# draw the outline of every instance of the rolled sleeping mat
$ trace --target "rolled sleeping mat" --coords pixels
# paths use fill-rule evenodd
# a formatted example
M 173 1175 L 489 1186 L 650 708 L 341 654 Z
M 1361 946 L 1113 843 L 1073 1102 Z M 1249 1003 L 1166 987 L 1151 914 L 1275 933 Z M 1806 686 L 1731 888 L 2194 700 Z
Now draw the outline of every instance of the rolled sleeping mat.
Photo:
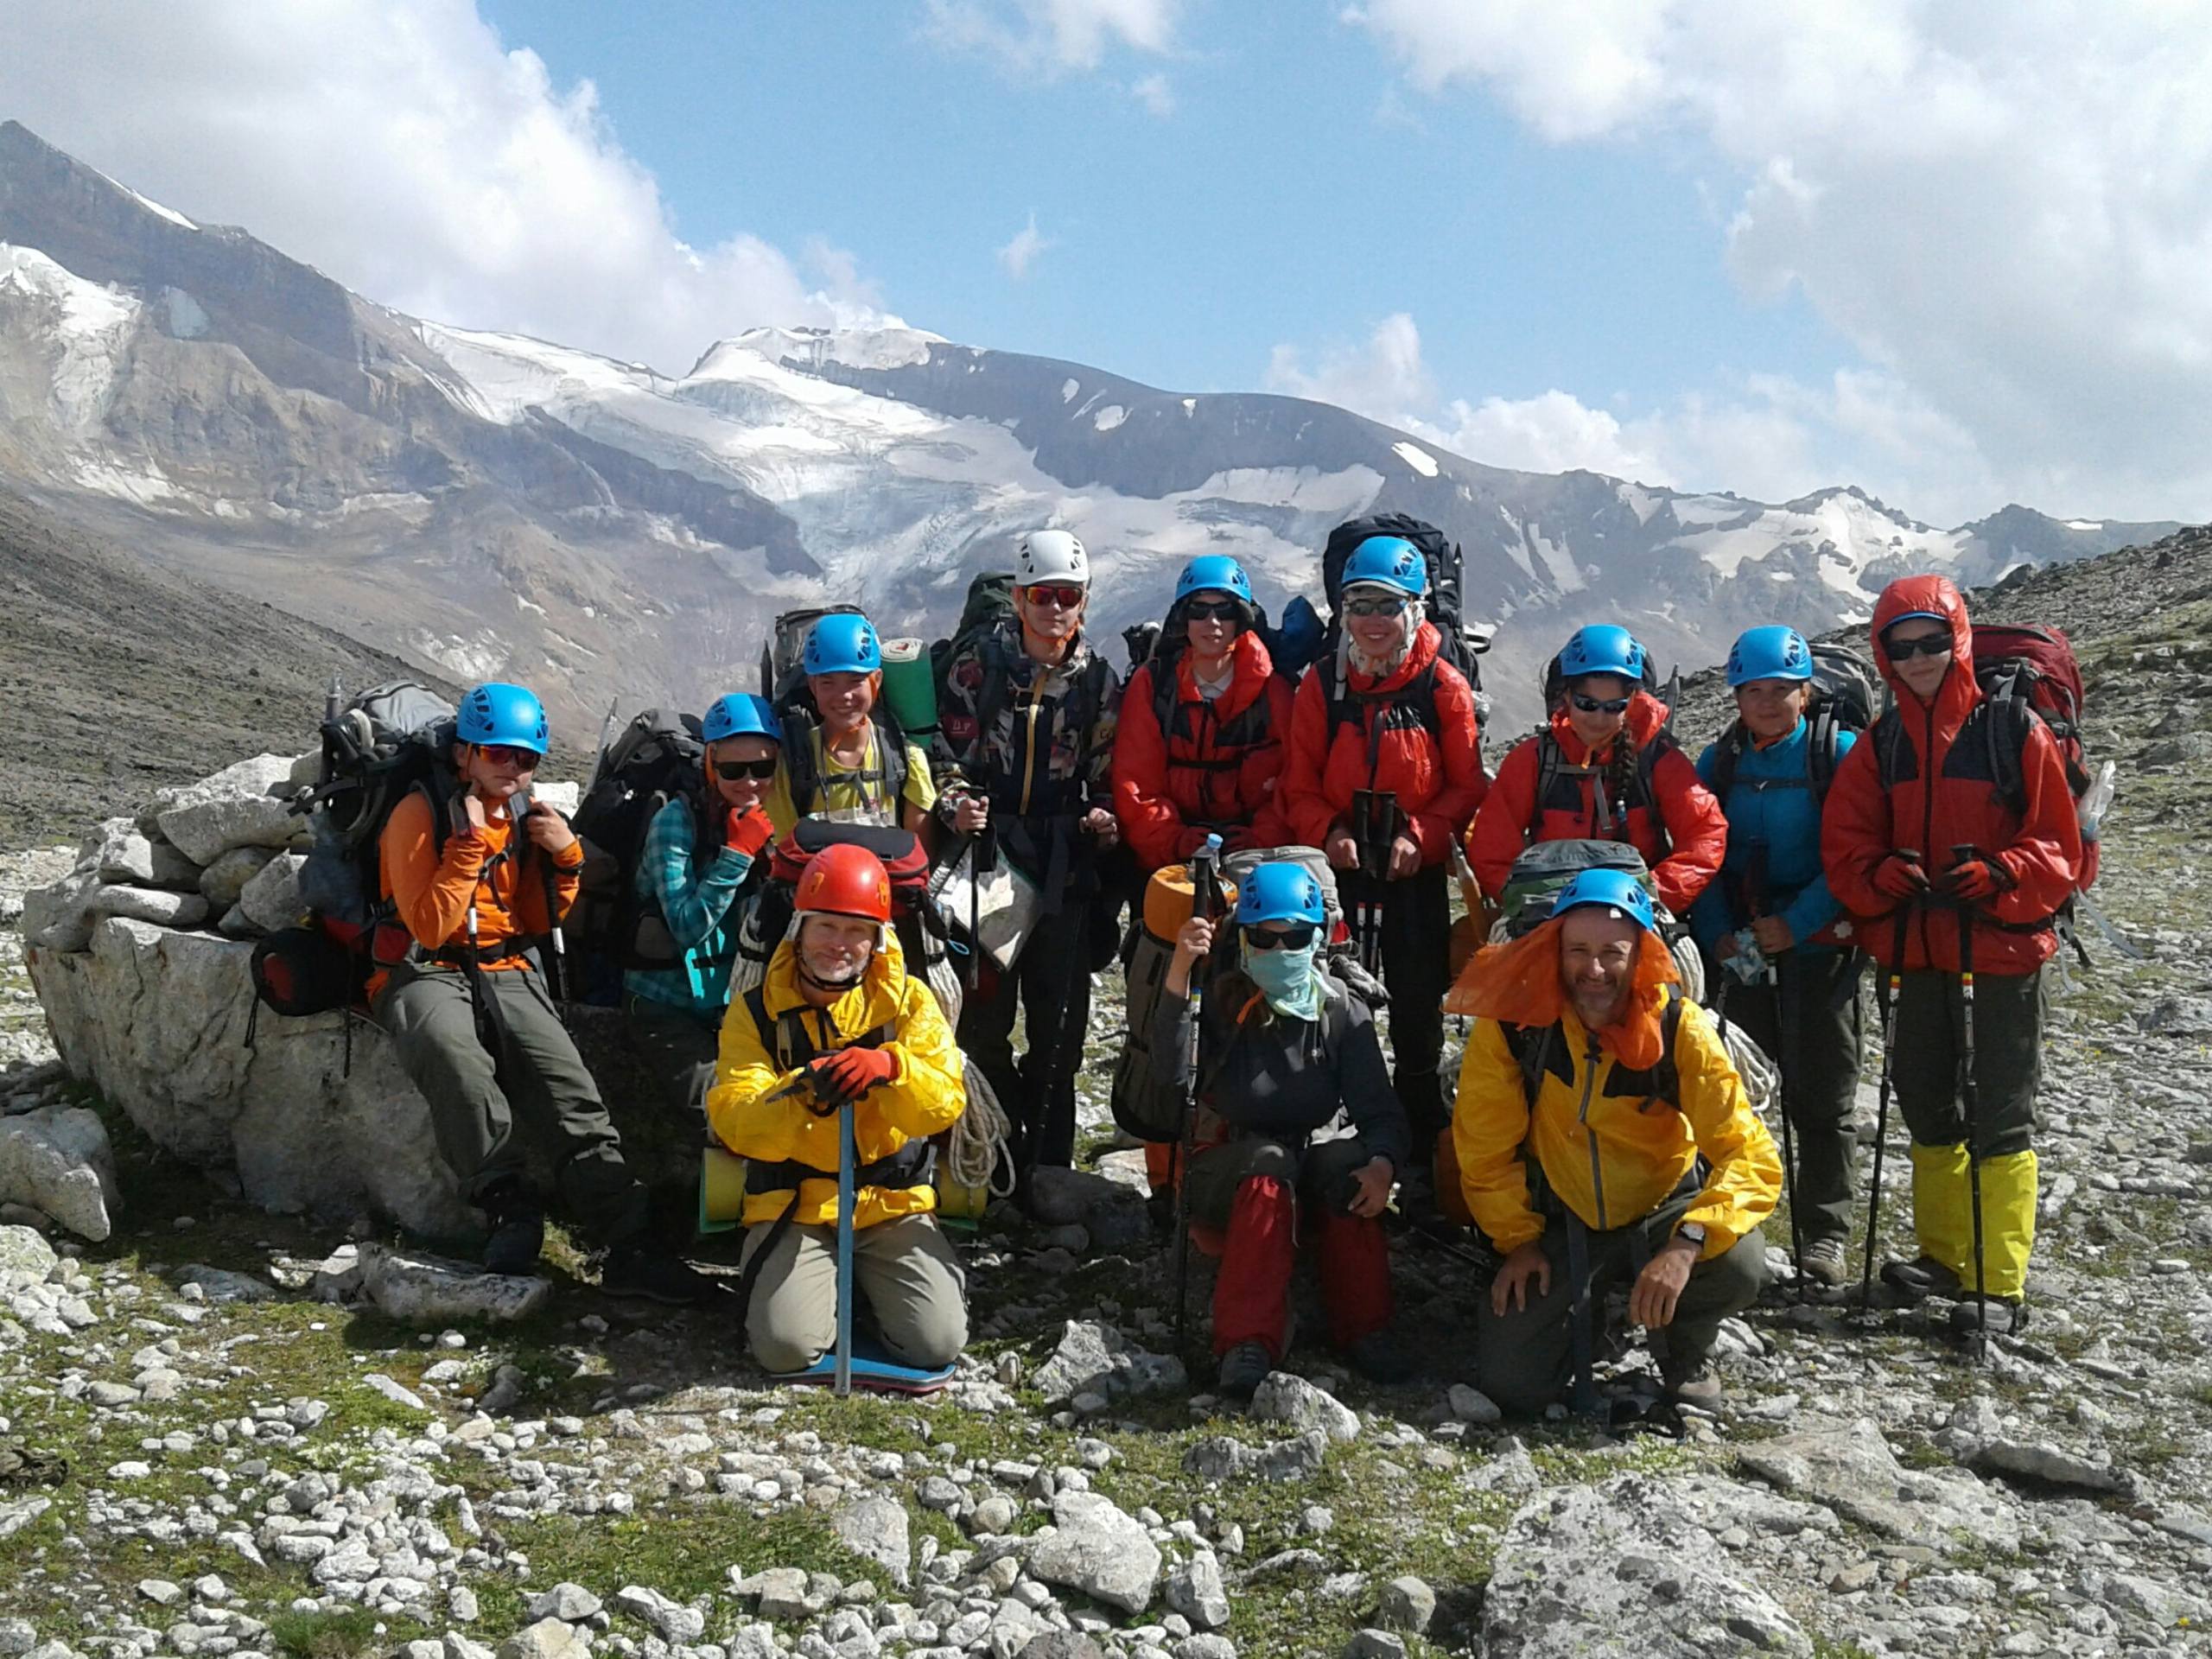
M 1142 914 L 1145 930 L 1159 941 L 1172 944 L 1194 911 L 1194 887 L 1187 864 L 1170 864 L 1155 870 L 1147 882 L 1143 901 Z M 1219 900 L 1216 907 L 1217 916 L 1228 914 L 1236 903 L 1236 887 L 1225 869 L 1217 881 Z
M 702 1148 L 699 1200 L 698 1231 L 702 1235 L 729 1231 L 741 1224 L 746 1194 L 747 1161 L 719 1145 L 709 1145 Z
M 902 730 L 913 738 L 925 739 L 938 731 L 938 722 L 933 666 L 926 644 L 918 638 L 881 641 L 882 688 L 885 703 Z

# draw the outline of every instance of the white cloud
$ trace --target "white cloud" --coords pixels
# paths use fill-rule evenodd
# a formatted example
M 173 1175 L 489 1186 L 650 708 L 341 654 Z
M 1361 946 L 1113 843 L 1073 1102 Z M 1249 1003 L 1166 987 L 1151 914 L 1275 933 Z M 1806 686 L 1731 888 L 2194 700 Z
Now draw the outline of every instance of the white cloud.
M 1047 75 L 1096 69 L 1112 48 L 1122 48 L 1157 55 L 1172 47 L 1183 0 L 926 0 L 927 31 L 949 48 L 981 52 L 1016 73 Z
M 1367 340 L 1359 346 L 1332 346 L 1324 349 L 1313 371 L 1305 369 L 1302 352 L 1292 345 L 1275 345 L 1263 382 L 1268 390 L 1338 404 L 1377 419 L 1401 424 L 1404 413 L 1432 405 L 1437 394 L 1422 363 L 1419 331 L 1411 315 L 1396 312 L 1377 323 Z
M 1687 134 L 1709 143 L 1740 181 L 1724 217 L 1727 266 L 1750 293 L 1770 297 L 1796 288 L 1853 344 L 1885 388 L 1878 414 L 1841 381 L 1813 395 L 1838 435 L 1855 434 L 1877 457 L 1899 442 L 1968 450 L 1994 496 L 2069 504 L 2068 510 L 2203 518 L 2212 506 L 2212 10 L 2141 0 L 1960 9 L 1926 0 L 1866 0 L 1844 7 L 1804 0 L 1370 0 L 1344 16 L 1382 41 L 1422 91 L 1477 85 L 1553 143 Z
M 1024 280 L 1036 260 L 1057 244 L 1039 233 L 1034 213 L 1031 213 L 1023 228 L 1016 232 L 1009 241 L 996 250 L 995 257 L 1014 281 Z
M 678 239 L 654 179 L 617 141 L 588 81 L 561 88 L 534 52 L 507 48 L 468 0 L 174 0 L 131 9 L 69 0 L 12 0 L 0 72 L 0 108 L 54 144 L 203 222 L 233 222 L 372 298 L 441 321 L 524 332 L 681 372 L 712 340 L 762 322 L 828 322 L 878 302 L 849 254 L 817 243 L 798 261 L 758 237 L 740 233 L 704 249 Z
M 1174 114 L 1175 102 L 1173 89 L 1166 74 L 1156 73 L 1141 78 L 1131 85 L 1131 94 L 1149 113 L 1157 118 L 1166 118 Z

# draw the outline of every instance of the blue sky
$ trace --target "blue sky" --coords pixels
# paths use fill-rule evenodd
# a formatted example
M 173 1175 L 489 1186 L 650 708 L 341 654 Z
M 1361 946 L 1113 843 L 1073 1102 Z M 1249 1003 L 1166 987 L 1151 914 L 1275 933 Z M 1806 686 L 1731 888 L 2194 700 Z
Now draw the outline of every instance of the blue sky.
M 1854 354 L 1795 294 L 1753 302 L 1726 274 L 1713 183 L 1732 196 L 1731 171 L 1697 143 L 1546 144 L 1484 98 L 1424 95 L 1328 3 L 1288 0 L 1266 10 L 1216 6 L 1194 11 L 1171 57 L 1110 51 L 1093 73 L 1028 69 L 947 45 L 915 6 L 883 1 L 839 5 L 835 32 L 820 27 L 825 8 L 664 3 L 639 28 L 633 9 L 566 0 L 486 0 L 480 9 L 509 44 L 535 50 L 562 83 L 589 79 L 617 138 L 659 181 L 680 234 L 702 246 L 747 230 L 794 250 L 817 235 L 851 252 L 899 315 L 958 340 L 1085 361 L 1176 391 L 1259 388 L 1275 346 L 1355 341 L 1394 312 L 1419 318 L 1425 360 L 1441 385 L 1521 397 L 1560 386 L 1586 401 L 1649 404 L 1719 368 L 1822 375 Z M 1033 215 L 1047 245 L 1018 281 L 995 257 Z M 1165 77 L 1173 108 L 1155 115 L 1129 89 L 1154 73 Z
M 1846 482 L 1944 526 L 2020 501 L 2065 517 L 2212 518 L 2212 7 L 2120 0 L 851 0 L 810 4 L 715 0 L 10 0 L 0 112 L 193 217 L 240 225 L 378 301 L 448 323 L 532 334 L 681 373 L 711 340 L 763 323 L 830 325 L 884 311 L 966 343 L 1065 357 L 1178 391 L 1269 389 L 1337 402 L 1478 461 L 1543 472 L 1572 468 L 1775 501 Z

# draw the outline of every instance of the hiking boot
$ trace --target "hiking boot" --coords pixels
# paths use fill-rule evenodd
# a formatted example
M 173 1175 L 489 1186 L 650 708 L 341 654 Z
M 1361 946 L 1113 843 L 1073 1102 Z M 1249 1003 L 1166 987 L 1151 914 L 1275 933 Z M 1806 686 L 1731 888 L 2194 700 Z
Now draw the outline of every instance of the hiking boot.
M 491 1224 L 491 1232 L 481 1255 L 486 1273 L 505 1275 L 531 1275 L 537 1271 L 544 1239 L 545 1217 L 543 1209 L 530 1197 L 518 1180 L 508 1177 L 480 1193 L 477 1201 Z
M 1258 1341 L 1245 1341 L 1233 1345 L 1220 1359 L 1217 1382 L 1218 1393 L 1238 1403 L 1249 1402 L 1260 1384 L 1273 1370 L 1273 1361 L 1265 1345 Z
M 1346 1357 L 1359 1374 L 1371 1382 L 1387 1386 L 1401 1384 L 1412 1380 L 1416 1368 L 1393 1336 L 1389 1332 L 1377 1330 L 1357 1339 L 1344 1351 Z
M 709 1281 L 676 1255 L 645 1240 L 632 1240 L 610 1247 L 601 1268 L 601 1289 L 607 1294 L 643 1299 L 673 1306 L 698 1301 L 709 1289 Z
M 1668 1396 L 1676 1403 L 1709 1413 L 1717 1413 L 1725 1397 L 1725 1388 L 1708 1360 L 1701 1360 L 1681 1368 L 1671 1365 L 1662 1367 L 1662 1377 Z
M 1955 1298 L 1962 1291 L 1962 1282 L 1954 1271 L 1938 1261 L 1924 1255 L 1910 1262 L 1891 1262 L 1882 1267 L 1880 1280 L 1910 1302 L 1917 1302 L 1930 1297 Z
M 1968 1294 L 1953 1306 L 1948 1320 L 1954 1334 L 1970 1338 L 1979 1335 L 1983 1330 L 1982 1318 L 1986 1308 L 1987 1334 L 1993 1336 L 2018 1334 L 2027 1324 L 2024 1301 L 1993 1296 L 1985 1298 Z
M 1824 1237 L 1811 1241 L 1804 1246 L 1800 1263 L 1801 1269 L 1805 1277 L 1823 1287 L 1833 1288 L 1844 1285 L 1848 1276 L 1845 1242 L 1841 1238 Z

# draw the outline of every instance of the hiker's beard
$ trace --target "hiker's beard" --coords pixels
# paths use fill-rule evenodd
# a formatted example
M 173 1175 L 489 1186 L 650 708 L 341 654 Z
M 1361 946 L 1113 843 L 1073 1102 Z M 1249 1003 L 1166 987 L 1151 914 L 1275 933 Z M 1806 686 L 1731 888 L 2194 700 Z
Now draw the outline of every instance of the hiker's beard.
M 1615 1024 L 1624 1011 L 1630 983 L 1624 976 L 1599 982 L 1580 976 L 1568 982 L 1566 988 L 1579 1020 L 1586 1030 L 1595 1032 Z
M 855 944 L 799 939 L 796 951 L 798 972 L 802 982 L 818 991 L 842 994 L 861 982 L 873 956 L 873 946 L 864 943 Z

